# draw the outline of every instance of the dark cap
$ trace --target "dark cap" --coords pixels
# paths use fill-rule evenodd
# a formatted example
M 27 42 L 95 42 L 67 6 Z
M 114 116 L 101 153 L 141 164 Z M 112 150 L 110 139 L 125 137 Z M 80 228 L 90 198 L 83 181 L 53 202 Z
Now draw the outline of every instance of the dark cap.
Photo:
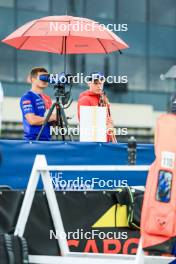
M 89 81 L 100 80 L 105 80 L 105 77 L 103 73 L 101 72 L 93 72 L 91 73 L 90 73 L 89 77 Z

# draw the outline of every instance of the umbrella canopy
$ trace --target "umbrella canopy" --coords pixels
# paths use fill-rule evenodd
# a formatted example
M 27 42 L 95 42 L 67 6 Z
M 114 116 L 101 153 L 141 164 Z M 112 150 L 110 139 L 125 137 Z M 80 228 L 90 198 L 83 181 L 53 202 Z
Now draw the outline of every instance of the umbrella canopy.
M 3 40 L 1 41 L 18 49 L 27 50 L 42 51 L 61 54 L 74 54 L 97 53 L 107 53 L 128 48 L 128 45 L 114 33 L 96 22 L 92 20 L 84 18 L 69 16 L 51 16 L 47 17 L 44 17 L 40 19 L 32 21 L 26 24 L 19 28 Z

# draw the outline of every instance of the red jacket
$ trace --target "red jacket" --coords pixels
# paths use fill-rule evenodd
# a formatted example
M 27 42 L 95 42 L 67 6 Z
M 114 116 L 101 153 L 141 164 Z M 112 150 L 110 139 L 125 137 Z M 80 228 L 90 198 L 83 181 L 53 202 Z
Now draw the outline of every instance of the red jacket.
M 80 121 L 80 106 L 97 106 L 99 105 L 100 95 L 98 94 L 96 94 L 90 91 L 91 90 L 87 90 L 83 92 L 82 92 L 79 97 L 78 102 L 78 118 Z
M 52 105 L 52 101 L 50 97 L 50 96 L 47 95 L 42 93 L 41 96 L 44 102 L 46 109 L 50 109 Z

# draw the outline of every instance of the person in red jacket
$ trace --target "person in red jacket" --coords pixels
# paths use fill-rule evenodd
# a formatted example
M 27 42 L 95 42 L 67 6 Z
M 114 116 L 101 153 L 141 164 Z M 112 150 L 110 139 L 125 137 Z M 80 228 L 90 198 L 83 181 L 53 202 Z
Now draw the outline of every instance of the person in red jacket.
M 107 118 L 106 122 L 107 126 L 107 140 L 108 142 L 113 141 L 111 142 L 116 142 L 116 139 L 113 133 L 113 124 L 110 111 L 110 105 L 108 99 L 103 90 L 103 87 L 105 78 L 103 74 L 99 72 L 94 72 L 90 74 L 89 82 L 88 83 L 89 89 L 81 93 L 78 100 L 78 118 L 80 121 L 80 106 L 106 106 L 107 108 Z

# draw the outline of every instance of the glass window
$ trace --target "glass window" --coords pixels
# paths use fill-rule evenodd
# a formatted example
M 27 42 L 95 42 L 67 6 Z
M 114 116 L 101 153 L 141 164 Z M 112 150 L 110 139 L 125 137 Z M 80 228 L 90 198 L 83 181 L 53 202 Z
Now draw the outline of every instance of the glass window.
M 80 0 L 69 0 L 65 1 L 67 2 L 67 14 L 70 15 L 77 16 L 81 16 L 83 13 L 84 7 L 84 3 L 85 5 L 84 1 Z M 62 13 L 65 14 L 65 13 L 66 12 Z
M 14 0 L 0 0 L 0 6 L 7 7 L 14 7 Z
M 40 0 L 29 0 L 31 1 L 27 0 L 17 0 L 17 7 L 19 8 L 26 9 L 34 11 L 35 10 L 44 11 L 48 11 L 49 9 L 49 0 L 44 0 L 46 1 Z
M 149 53 L 151 56 L 170 57 L 175 57 L 176 59 L 176 29 L 173 27 L 154 25 L 150 25 L 150 32 L 149 49 Z
M 26 82 L 28 74 L 33 67 L 44 67 L 49 71 L 50 71 L 49 62 L 49 56 L 48 54 L 43 52 L 27 51 L 20 50 L 18 51 L 17 52 L 17 77 L 18 81 L 23 82 L 23 81 Z
M 101 18 L 106 19 L 104 18 L 114 19 L 115 17 L 115 1 L 113 0 L 102 0 L 101 2 L 96 0 L 86 0 L 86 13 L 87 17 L 95 19 L 96 18 Z
M 131 0 L 133 1 L 125 0 L 119 0 L 118 11 L 118 16 L 119 20 L 123 22 L 124 23 L 127 21 L 136 22 L 134 21 L 141 22 L 145 22 L 146 20 L 146 0 Z
M 53 73 L 60 73 L 64 71 L 64 56 L 66 56 L 66 73 L 69 74 L 75 74 L 77 73 L 77 69 L 76 56 L 73 54 L 68 54 L 64 55 L 58 54 L 53 54 L 51 55 L 52 59 L 52 66 L 51 68 Z
M 52 14 L 55 15 L 64 15 L 66 14 L 66 10 L 68 10 L 67 3 L 67 1 L 59 0 L 52 0 Z
M 51 69 L 52 73 L 59 73 L 64 71 L 64 55 L 56 54 L 52 54 L 51 57 L 52 62 L 51 65 Z M 69 72 L 69 68 L 68 57 L 70 55 L 65 55 L 67 56 L 66 59 L 66 71 Z
M 123 55 L 125 56 L 119 56 L 119 75 L 122 76 L 127 76 L 128 82 L 128 88 L 131 90 L 145 90 L 146 88 L 146 59 L 143 57 L 137 57 L 127 56 Z
M 161 74 L 165 74 L 175 63 L 175 61 L 173 60 L 168 60 L 151 58 L 149 62 L 149 89 L 151 90 L 166 91 L 170 91 L 170 92 L 174 90 L 175 82 L 175 80 L 161 80 L 160 77 Z
M 86 74 L 88 74 L 91 72 L 98 71 L 103 72 L 106 76 L 109 75 L 115 75 L 117 74 L 116 61 L 117 57 L 115 53 L 110 53 L 112 54 L 97 54 L 91 55 L 93 54 L 87 54 L 85 57 Z
M 69 67 L 70 65 L 69 69 L 70 67 L 69 73 L 74 75 L 77 74 L 77 61 L 76 56 L 78 56 L 74 54 L 70 54 L 68 57 Z M 68 71 L 67 72 L 68 74 Z
M 113 75 L 117 75 L 117 70 L 115 66 L 116 64 L 116 57 L 113 53 L 106 55 L 102 54 L 98 55 L 98 54 L 94 55 L 86 54 L 85 56 L 80 54 L 76 55 L 67 55 L 66 58 L 66 72 L 72 74 L 83 73 L 84 75 L 94 71 L 102 71 L 105 75 L 109 74 L 110 75 L 115 74 Z M 52 65 L 51 69 L 53 73 L 61 72 L 64 71 L 64 55 L 54 54 L 52 54 Z
M 100 71 L 104 73 L 105 67 L 105 56 L 107 55 L 103 54 L 87 54 L 86 57 L 86 74 L 87 74 L 91 73 L 89 72 Z
M 10 34 L 15 30 L 15 26 L 14 21 L 15 21 L 14 16 L 14 10 L 12 9 L 4 8 L 0 8 L 0 38 L 2 39 L 9 35 Z
M 69 0 L 65 1 L 61 0 L 53 0 L 51 6 L 53 16 L 54 15 L 66 15 L 66 12 L 68 15 L 79 16 L 83 16 L 85 7 L 85 1 L 79 0 Z
M 176 4 L 175 0 L 167 0 L 167 4 L 166 1 L 164 4 L 163 0 L 159 0 L 155 1 L 154 0 L 150 0 L 150 8 L 149 12 L 150 22 L 155 23 L 169 25 L 175 25 L 176 23 Z
M 30 21 L 41 18 L 45 16 L 48 16 L 48 14 L 43 12 L 34 12 L 26 11 L 18 10 L 17 17 L 17 21 L 18 27 L 21 26 Z
M 14 63 L 15 49 L 4 44 L 0 44 L 0 58 L 1 62 L 0 73 L 0 80 L 13 81 L 14 81 L 15 77 L 15 73 L 14 70 L 15 68 Z
M 77 12 L 72 14 L 75 15 L 79 16 L 84 17 L 86 12 L 85 7 L 85 2 L 81 0 L 73 0 L 75 1 L 71 0 L 70 1 L 75 3 L 75 11 Z
M 81 73 L 85 73 L 85 57 L 88 55 L 86 55 L 79 54 L 75 56 L 76 62 L 76 68 L 77 72 Z
M 112 75 L 118 75 L 117 65 L 118 67 L 117 60 L 119 55 L 120 57 L 120 54 L 116 52 L 114 53 L 110 53 L 106 55 L 105 54 L 104 63 L 104 72 L 105 76 Z
M 145 56 L 146 54 L 146 24 L 142 23 L 128 23 L 128 30 L 124 32 L 123 31 L 117 32 L 117 35 L 123 39 L 129 46 L 129 48 L 124 50 L 121 51 L 125 54 L 130 54 L 141 55 Z

